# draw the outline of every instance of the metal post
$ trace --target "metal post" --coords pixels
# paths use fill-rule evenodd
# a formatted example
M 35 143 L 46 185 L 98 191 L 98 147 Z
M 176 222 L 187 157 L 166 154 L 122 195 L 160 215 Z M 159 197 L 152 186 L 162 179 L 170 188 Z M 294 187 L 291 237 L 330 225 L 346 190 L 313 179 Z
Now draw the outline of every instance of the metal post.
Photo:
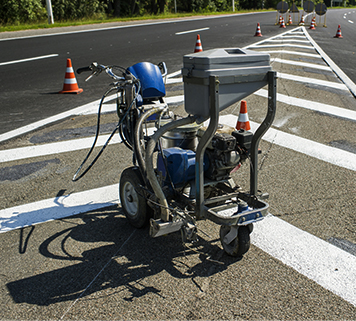
M 235 2 L 236 1 L 232 0 L 232 10 L 234 13 L 235 9 Z
M 250 158 L 251 165 L 250 168 L 250 194 L 253 196 L 257 195 L 258 189 L 257 187 L 258 183 L 258 146 L 260 141 L 262 137 L 265 133 L 271 126 L 275 116 L 276 110 L 276 71 L 270 71 L 267 73 L 268 81 L 268 111 L 266 116 L 264 120 L 258 128 L 255 133 L 253 137 L 251 145 Z
M 54 24 L 54 20 L 53 16 L 52 7 L 51 0 L 46 0 L 47 13 L 48 17 L 48 23 L 50 24 Z
M 218 127 L 219 113 L 219 82 L 218 77 L 214 76 L 209 76 L 209 102 L 210 120 L 209 125 L 199 142 L 196 153 L 195 177 L 196 197 L 196 214 L 198 218 L 202 218 L 205 216 L 204 209 L 204 157 L 205 151 L 207 147 L 215 133 Z

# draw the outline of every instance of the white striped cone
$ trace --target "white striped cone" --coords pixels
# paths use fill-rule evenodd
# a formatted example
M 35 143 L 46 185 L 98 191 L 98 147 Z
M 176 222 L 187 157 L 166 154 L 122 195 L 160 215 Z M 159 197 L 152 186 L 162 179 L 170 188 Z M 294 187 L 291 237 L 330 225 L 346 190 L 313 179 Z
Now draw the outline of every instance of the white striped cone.
M 200 36 L 198 33 L 197 37 L 196 44 L 195 48 L 194 53 L 203 51 L 202 45 L 201 43 Z
M 341 33 L 341 27 L 342 26 L 338 25 L 338 29 L 336 35 L 335 34 L 334 38 L 343 38 L 342 34 Z
M 242 100 L 241 103 L 240 111 L 238 119 L 236 126 L 237 131 L 238 130 L 242 129 L 246 130 L 250 130 L 251 128 L 248 116 L 247 109 L 247 105 L 246 101 Z
M 68 58 L 67 61 L 67 65 L 64 82 L 63 88 L 64 89 L 58 93 L 74 93 L 78 94 L 84 91 L 82 90 L 84 89 L 79 88 L 76 80 L 74 72 L 72 66 L 71 59 Z

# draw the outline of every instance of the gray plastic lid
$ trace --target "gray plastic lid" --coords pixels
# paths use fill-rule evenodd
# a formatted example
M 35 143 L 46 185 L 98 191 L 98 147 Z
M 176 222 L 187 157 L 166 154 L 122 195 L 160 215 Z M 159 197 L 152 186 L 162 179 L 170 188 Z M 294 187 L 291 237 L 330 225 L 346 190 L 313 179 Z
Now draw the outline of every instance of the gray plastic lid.
M 182 58 L 184 63 L 197 63 L 203 65 L 217 64 L 222 63 L 222 64 L 237 63 L 269 61 L 270 55 L 266 53 L 250 50 L 238 48 L 216 48 L 218 49 L 213 49 L 196 53 L 186 55 Z

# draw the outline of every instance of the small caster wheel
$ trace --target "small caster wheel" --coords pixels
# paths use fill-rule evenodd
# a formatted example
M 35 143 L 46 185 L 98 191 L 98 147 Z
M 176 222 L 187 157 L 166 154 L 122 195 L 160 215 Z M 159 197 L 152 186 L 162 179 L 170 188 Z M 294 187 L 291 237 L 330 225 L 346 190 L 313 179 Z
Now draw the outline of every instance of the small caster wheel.
M 250 246 L 250 231 L 249 227 L 245 226 L 230 226 L 222 225 L 220 229 L 220 240 L 224 250 L 228 255 L 236 257 L 241 257 L 249 250 Z
M 121 205 L 125 215 L 127 219 L 132 226 L 136 228 L 141 228 L 145 226 L 148 222 L 149 218 L 149 211 L 147 203 L 145 198 L 140 194 L 136 191 L 140 191 L 139 186 L 144 184 L 140 171 L 138 167 L 130 167 L 125 169 L 122 173 L 120 178 L 119 193 Z

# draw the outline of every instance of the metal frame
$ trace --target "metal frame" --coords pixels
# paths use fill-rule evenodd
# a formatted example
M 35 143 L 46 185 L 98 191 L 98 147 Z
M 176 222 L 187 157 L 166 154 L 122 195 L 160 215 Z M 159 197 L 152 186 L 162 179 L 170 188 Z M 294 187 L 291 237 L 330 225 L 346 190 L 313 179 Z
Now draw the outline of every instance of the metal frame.
M 196 201 L 195 214 L 198 219 L 208 218 L 219 224 L 238 225 L 246 225 L 258 221 L 267 212 L 268 204 L 258 199 L 258 190 L 257 186 L 258 182 L 258 146 L 262 137 L 271 126 L 275 116 L 276 110 L 276 72 L 270 71 L 264 74 L 234 76 L 234 83 L 239 83 L 264 80 L 268 86 L 268 107 L 267 114 L 264 120 L 258 128 L 253 136 L 250 153 L 251 168 L 250 171 L 250 190 L 249 194 L 243 193 L 237 193 L 238 197 L 244 199 L 249 203 L 253 203 L 254 210 L 241 214 L 235 214 L 229 217 L 221 216 L 213 210 L 205 206 L 206 202 L 204 198 L 204 176 L 203 161 L 205 150 L 212 139 L 218 127 L 219 115 L 219 87 L 220 81 L 218 76 L 209 76 L 209 104 L 210 120 L 209 125 L 198 145 L 196 153 L 196 166 L 195 170 L 196 176 L 195 184 L 196 192 Z

